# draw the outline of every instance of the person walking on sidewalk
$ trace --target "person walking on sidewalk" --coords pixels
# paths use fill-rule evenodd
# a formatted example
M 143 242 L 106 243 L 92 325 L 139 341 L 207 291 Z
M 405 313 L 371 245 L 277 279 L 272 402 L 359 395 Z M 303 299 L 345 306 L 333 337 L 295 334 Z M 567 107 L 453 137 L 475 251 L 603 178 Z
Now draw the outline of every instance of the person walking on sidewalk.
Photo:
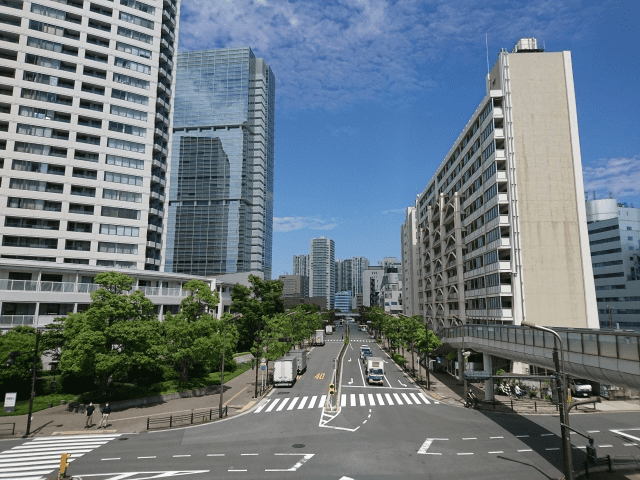
M 108 418 L 111 412 L 111 408 L 109 407 L 109 403 L 106 403 L 105 407 L 102 410 L 102 417 L 97 428 L 102 428 L 100 427 L 106 428 L 107 424 Z
M 93 425 L 92 423 L 92 419 L 95 408 L 92 403 L 91 401 L 89 405 L 86 409 L 86 421 L 85 428 L 89 428 Z

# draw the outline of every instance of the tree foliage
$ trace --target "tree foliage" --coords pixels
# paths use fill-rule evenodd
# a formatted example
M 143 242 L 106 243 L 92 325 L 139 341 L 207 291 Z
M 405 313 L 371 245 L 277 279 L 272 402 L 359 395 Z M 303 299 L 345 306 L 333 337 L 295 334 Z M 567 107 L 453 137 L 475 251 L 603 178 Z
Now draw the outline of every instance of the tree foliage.
M 16 326 L 15 328 L 0 336 L 0 390 L 4 392 L 9 392 L 16 391 L 23 399 L 30 394 L 31 386 L 33 359 L 33 352 L 35 348 L 36 340 L 36 329 L 28 326 Z M 14 358 L 15 363 L 11 366 L 6 365 L 10 352 L 19 352 L 23 354 Z M 42 368 L 42 363 L 38 358 L 37 368 Z

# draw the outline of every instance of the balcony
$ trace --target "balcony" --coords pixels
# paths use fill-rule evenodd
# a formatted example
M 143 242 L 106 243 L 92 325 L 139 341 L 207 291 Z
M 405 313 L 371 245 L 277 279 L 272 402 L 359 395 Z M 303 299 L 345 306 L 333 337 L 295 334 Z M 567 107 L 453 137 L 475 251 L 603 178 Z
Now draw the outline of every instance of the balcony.
M 13 327 L 21 325 L 33 325 L 35 316 L 33 315 L 2 315 L 0 318 L 0 327 Z
M 504 149 L 496 149 L 495 152 L 495 159 L 498 160 L 505 160 L 506 158 L 506 154 Z
M 499 225 L 502 226 L 509 226 L 509 216 L 507 215 L 500 215 L 499 218 Z
M 500 285 L 489 287 L 488 286 L 486 290 L 488 295 L 503 294 L 508 295 L 512 294 L 512 286 L 508 284 L 504 284 L 506 285 Z
M 502 128 L 495 128 L 494 134 L 494 138 L 496 138 L 500 139 L 504 138 L 504 129 Z
M 505 171 L 500 171 L 500 170 L 496 172 L 497 177 L 496 177 L 498 181 L 507 181 L 507 172 Z

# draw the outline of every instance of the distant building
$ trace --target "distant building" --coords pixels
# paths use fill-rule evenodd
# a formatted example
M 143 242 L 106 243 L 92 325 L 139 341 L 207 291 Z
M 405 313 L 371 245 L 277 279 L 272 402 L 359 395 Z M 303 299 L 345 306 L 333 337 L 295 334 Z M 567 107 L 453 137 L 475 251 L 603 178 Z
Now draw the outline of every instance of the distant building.
M 363 294 L 357 294 L 354 296 L 352 296 L 352 303 L 351 310 L 354 312 L 358 312 L 361 308 L 363 305 Z
M 280 275 L 278 279 L 280 281 L 283 283 L 283 295 L 286 297 L 306 297 L 305 292 L 308 292 L 308 278 L 300 275 Z
M 292 297 L 283 297 L 285 309 L 289 309 L 298 305 L 307 304 L 313 305 L 317 305 L 321 311 L 326 311 L 326 297 Z
M 362 305 L 368 307 L 375 306 L 378 304 L 377 300 L 380 287 L 384 273 L 383 267 L 380 265 L 375 266 L 371 266 L 363 271 L 363 294 Z
M 310 243 L 309 294 L 313 297 L 326 297 L 326 309 L 332 309 L 334 306 L 335 282 L 335 244 L 333 240 L 323 237 L 312 239 Z
M 419 289 L 422 285 L 422 279 L 417 278 L 420 259 L 418 251 L 418 234 L 417 219 L 416 215 L 417 211 L 415 207 L 408 207 L 406 211 L 405 221 L 402 225 L 400 234 L 402 247 L 402 273 L 401 277 L 403 289 L 403 314 L 407 316 L 411 316 L 419 314 L 419 299 L 422 294 Z
M 402 282 L 400 278 L 401 273 L 394 272 L 390 273 L 386 273 L 383 277 L 378 296 L 378 305 L 387 313 L 395 315 L 403 312 L 402 303 Z
M 341 312 L 350 312 L 352 305 L 352 298 L 351 291 L 343 291 L 335 293 L 335 309 Z
M 363 276 L 364 270 L 368 268 L 370 264 L 369 260 L 365 257 L 359 256 L 361 257 L 352 257 L 351 262 L 351 284 L 349 289 L 352 291 L 352 295 L 363 294 Z
M 306 277 L 307 280 L 304 294 L 305 298 L 309 296 L 308 286 L 309 278 L 309 265 L 310 263 L 308 254 L 304 255 L 293 255 L 293 262 L 292 274 L 301 276 Z
M 592 265 L 593 269 L 600 327 L 607 328 L 640 330 L 640 209 L 629 207 L 625 204 L 617 203 L 615 199 L 592 200 L 586 203 L 586 209 Z

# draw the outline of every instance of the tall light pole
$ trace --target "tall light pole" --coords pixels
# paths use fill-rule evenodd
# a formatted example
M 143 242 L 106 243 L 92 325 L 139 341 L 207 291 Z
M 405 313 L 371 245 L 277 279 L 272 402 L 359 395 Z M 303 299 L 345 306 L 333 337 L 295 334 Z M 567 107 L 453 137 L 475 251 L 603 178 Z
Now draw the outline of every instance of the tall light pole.
M 222 418 L 223 399 L 224 387 L 224 373 L 225 359 L 226 337 L 226 321 L 223 319 L 221 319 L 223 323 L 223 343 L 222 354 L 221 377 L 221 384 L 219 403 L 219 418 Z M 230 321 L 243 317 L 241 313 L 240 313 L 233 316 Z
M 567 392 L 566 388 L 567 382 L 564 358 L 564 354 L 563 341 L 559 334 L 550 328 L 539 326 L 523 320 L 520 324 L 533 329 L 551 333 L 558 340 L 560 347 L 560 362 L 558 362 L 557 348 L 554 348 L 554 360 L 557 374 L 560 378 L 560 415 L 562 442 L 563 462 L 565 477 L 566 480 L 574 480 L 572 456 L 572 450 L 570 437 L 569 418 L 567 406 Z

